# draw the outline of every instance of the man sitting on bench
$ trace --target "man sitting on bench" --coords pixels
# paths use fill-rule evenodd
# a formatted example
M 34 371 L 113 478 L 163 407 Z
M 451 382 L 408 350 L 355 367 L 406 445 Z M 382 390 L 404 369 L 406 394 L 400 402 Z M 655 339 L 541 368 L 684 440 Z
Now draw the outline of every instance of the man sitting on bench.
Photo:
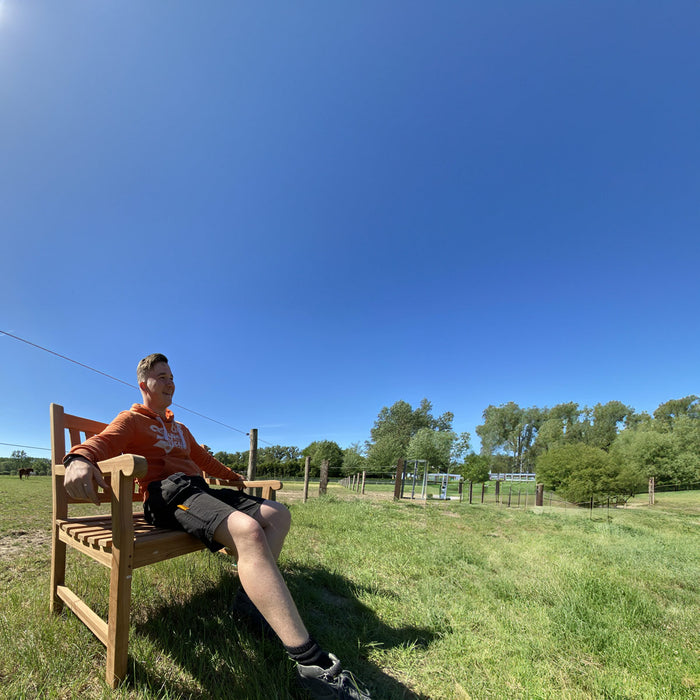
M 71 497 L 99 503 L 95 487 L 108 488 L 96 463 L 124 453 L 142 455 L 148 462 L 147 476 L 138 482 L 144 494 L 144 515 L 155 526 L 183 530 L 199 538 L 213 551 L 226 547 L 237 550 L 238 572 L 242 587 L 243 605 L 252 603 L 279 638 L 296 665 L 300 680 L 314 697 L 369 700 L 370 696 L 349 671 L 343 669 L 337 657 L 321 649 L 308 632 L 277 566 L 277 561 L 291 523 L 290 511 L 282 504 L 244 493 L 241 488 L 211 489 L 202 476 L 202 470 L 215 477 L 244 481 L 242 477 L 218 461 L 199 445 L 185 426 L 176 422 L 170 408 L 175 387 L 172 373 L 165 355 L 157 353 L 140 360 L 137 369 L 137 379 L 144 402 L 122 412 L 99 434 L 74 447 L 66 457 L 65 489 Z

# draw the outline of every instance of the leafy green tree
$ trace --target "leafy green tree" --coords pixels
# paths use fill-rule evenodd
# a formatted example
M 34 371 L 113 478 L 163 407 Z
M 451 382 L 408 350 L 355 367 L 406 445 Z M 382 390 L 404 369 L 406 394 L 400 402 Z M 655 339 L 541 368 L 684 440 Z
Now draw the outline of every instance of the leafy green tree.
M 32 462 L 31 466 L 34 470 L 37 475 L 51 475 L 51 466 L 52 468 L 51 460 L 47 458 L 32 458 Z
M 51 472 L 51 460 L 44 458 L 28 457 L 25 452 L 23 456 L 16 456 L 14 452 L 12 457 L 8 457 L 0 458 L 0 474 L 17 474 L 19 468 L 30 468 L 34 470 L 35 475 L 49 475 Z
M 0 474 L 11 474 L 15 471 L 16 467 L 15 460 L 9 457 L 0 458 Z
M 432 420 L 432 424 L 430 427 L 434 430 L 440 432 L 448 432 L 452 430 L 452 423 L 454 418 L 454 414 L 448 411 L 436 418 Z M 425 398 L 423 401 L 427 401 Z
M 329 477 L 340 476 L 343 462 L 343 451 L 338 444 L 333 441 L 323 440 L 325 441 L 314 441 L 303 450 L 302 455 L 310 457 L 310 476 L 318 476 L 320 473 L 321 462 L 325 459 L 329 461 Z
M 475 428 L 482 441 L 482 452 L 486 454 L 493 454 L 501 450 L 512 454 L 513 459 L 512 470 L 520 472 L 525 471 L 532 466 L 532 459 L 533 455 L 529 454 L 539 427 L 546 417 L 546 413 L 536 407 L 523 409 L 513 402 L 498 406 L 489 405 L 483 412 L 484 423 Z
M 654 412 L 654 418 L 660 429 L 671 430 L 678 418 L 700 419 L 700 398 L 695 395 L 690 395 L 679 399 L 670 400 L 660 405 Z
M 574 402 L 559 404 L 550 409 L 540 409 L 540 423 L 536 425 L 537 433 L 533 452 L 538 455 L 554 447 L 578 442 L 608 450 L 622 428 L 642 423 L 645 419 L 645 414 L 639 415 L 630 407 L 619 401 L 611 401 L 604 404 L 598 403 L 592 408 L 586 407 L 582 409 Z
M 228 467 L 239 473 L 244 473 L 244 470 L 247 469 L 249 459 L 247 451 L 231 453 L 223 451 L 219 451 L 214 454 L 214 457 Z
M 669 476 L 673 471 L 673 465 L 677 452 L 676 446 L 671 435 L 667 433 L 661 433 L 655 430 L 628 430 L 621 433 L 615 441 L 612 452 L 619 463 L 630 465 L 642 478 Z
M 301 451 L 295 446 L 270 445 L 258 449 L 257 472 L 259 476 L 296 476 L 303 472 L 303 468 Z
M 368 444 L 368 463 L 374 466 L 387 466 L 396 464 L 399 458 L 405 458 L 411 438 L 420 430 L 424 428 L 440 432 L 450 432 L 453 418 L 453 413 L 447 412 L 436 418 L 432 416 L 432 404 L 424 397 L 416 409 L 412 408 L 410 404 L 404 401 L 397 401 L 390 407 L 383 407 L 380 412 L 370 432 L 372 438 Z
M 624 430 L 616 440 L 610 452 L 621 466 L 628 468 L 645 480 L 653 476 L 658 484 L 671 483 L 688 483 L 697 478 L 697 457 L 684 449 L 681 441 L 672 433 L 646 429 Z
M 485 455 L 472 454 L 467 455 L 460 470 L 461 474 L 466 481 L 476 483 L 483 483 L 489 480 L 490 476 L 490 472 L 489 457 Z
M 30 468 L 30 459 L 27 454 L 24 450 L 14 450 L 12 453 L 12 458 L 14 461 L 15 468 L 18 474 L 20 469 Z
M 563 437 L 570 442 L 580 440 L 580 435 L 579 428 L 581 416 L 581 410 L 577 402 L 568 402 L 567 403 L 557 404 L 547 411 L 546 419 L 556 419 L 561 424 Z
M 365 466 L 366 460 L 365 456 L 362 453 L 362 449 L 359 443 L 353 443 L 343 451 L 343 456 L 342 471 L 343 475 L 349 475 L 357 473 L 363 470 Z
M 391 437 L 386 437 L 375 443 L 367 443 L 367 461 L 368 465 L 376 467 L 390 467 L 397 464 L 399 458 L 404 457 L 405 459 L 407 446 L 404 448 L 402 441 Z
M 258 448 L 257 463 L 257 477 L 272 476 L 298 476 L 303 474 L 304 467 L 301 452 L 298 447 L 292 446 L 272 445 Z M 247 472 L 249 457 L 249 451 L 230 453 L 222 451 L 214 454 L 215 458 L 233 470 L 243 474 Z
M 679 399 L 673 399 L 661 404 L 654 412 L 654 418 L 650 419 L 646 414 L 640 420 L 629 422 L 629 426 L 618 435 L 611 448 L 611 452 L 619 464 L 645 478 L 654 477 L 657 484 L 672 483 L 689 483 L 700 479 L 700 399 L 693 394 Z
M 623 491 L 623 484 L 620 480 L 621 472 L 619 467 L 607 452 L 603 449 L 582 443 L 573 443 L 554 447 L 538 457 L 537 464 L 537 479 L 547 488 L 555 491 L 571 502 L 585 502 L 592 497 L 597 499 L 630 494 Z
M 541 420 L 535 441 L 534 450 L 538 455 L 558 445 L 582 441 L 582 431 L 581 420 L 582 412 L 577 403 L 570 402 L 556 405 L 550 409 L 541 409 Z
M 412 459 L 426 460 L 429 466 L 439 469 L 448 469 L 453 445 L 457 436 L 451 431 L 436 431 L 429 428 L 422 428 L 412 436 L 407 449 L 407 458 Z
M 592 419 L 587 427 L 585 438 L 586 443 L 605 450 L 609 450 L 619 432 L 635 414 L 634 409 L 618 401 L 610 401 L 604 404 L 597 403 L 591 411 Z
M 565 444 L 566 440 L 563 423 L 559 419 L 550 417 L 543 421 L 538 431 L 534 447 L 538 455 L 543 453 L 554 447 Z
M 686 415 L 681 415 L 674 420 L 673 427 L 673 436 L 677 443 L 680 454 L 685 453 L 692 455 L 700 469 L 700 419 Z
M 452 465 L 458 465 L 464 462 L 465 459 L 471 450 L 471 438 L 470 433 L 465 431 L 456 436 L 451 449 L 450 460 Z
M 491 473 L 498 474 L 507 473 L 512 471 L 512 457 L 504 454 L 493 454 L 491 455 L 483 455 L 487 457 L 489 465 L 489 469 Z
M 643 412 L 635 412 L 627 417 L 625 423 L 625 429 L 644 428 L 649 428 L 653 420 L 653 418 L 647 412 L 641 411 Z

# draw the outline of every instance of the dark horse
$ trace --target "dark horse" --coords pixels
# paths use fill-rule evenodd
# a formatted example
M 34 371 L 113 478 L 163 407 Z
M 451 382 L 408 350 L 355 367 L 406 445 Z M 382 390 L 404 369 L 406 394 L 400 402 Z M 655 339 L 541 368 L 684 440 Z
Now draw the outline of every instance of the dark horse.
M 35 471 L 31 468 L 23 468 L 19 469 L 19 477 L 21 480 L 23 476 L 28 477 Z

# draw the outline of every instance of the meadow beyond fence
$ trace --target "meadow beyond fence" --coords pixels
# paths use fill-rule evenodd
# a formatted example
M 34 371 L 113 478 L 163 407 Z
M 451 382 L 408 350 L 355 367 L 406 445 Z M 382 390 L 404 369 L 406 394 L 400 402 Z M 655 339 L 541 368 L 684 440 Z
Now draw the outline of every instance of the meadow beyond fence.
M 331 483 L 324 498 L 313 487 L 304 503 L 301 484 L 288 483 L 278 496 L 292 511 L 293 527 L 279 564 L 312 634 L 334 651 L 383 699 L 562 700 L 696 700 L 700 695 L 700 536 L 700 492 L 656 493 L 656 505 L 613 509 L 608 513 L 575 508 L 520 508 L 454 501 L 393 501 L 391 491 L 359 493 Z M 135 571 L 128 680 L 113 692 L 103 682 L 104 648 L 69 611 L 53 618 L 48 611 L 50 492 L 49 477 L 19 478 L 0 475 L 0 698 L 172 700 L 304 698 L 280 644 L 260 638 L 237 622 L 230 603 L 239 586 L 235 572 L 226 557 L 202 551 Z M 74 561 L 68 565 L 79 568 L 81 594 L 102 611 L 105 571 L 95 562 Z

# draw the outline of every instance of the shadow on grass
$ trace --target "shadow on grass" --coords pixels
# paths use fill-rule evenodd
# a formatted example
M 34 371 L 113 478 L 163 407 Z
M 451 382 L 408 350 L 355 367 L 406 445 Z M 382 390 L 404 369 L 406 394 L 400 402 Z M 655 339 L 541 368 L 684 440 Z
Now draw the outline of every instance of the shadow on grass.
M 180 670 L 177 678 L 168 678 L 163 668 L 130 658 L 130 667 L 134 672 L 127 681 L 137 687 L 145 685 L 159 696 L 168 698 L 266 700 L 278 698 L 307 698 L 305 692 L 298 686 L 294 667 L 276 638 L 266 638 L 256 626 L 243 624 L 230 605 L 240 585 L 234 572 L 224 570 L 219 583 L 179 604 L 165 605 L 150 612 L 147 620 L 135 624 L 136 634 L 147 636 Z M 285 570 L 285 578 L 309 630 L 322 646 L 331 651 L 371 689 L 373 698 L 423 700 L 426 696 L 418 695 L 378 668 L 366 657 L 373 647 L 387 648 L 427 646 L 435 636 L 432 631 L 411 627 L 396 629 L 383 624 L 371 609 L 357 600 L 363 591 L 342 577 L 321 569 L 300 567 Z M 396 596 L 394 591 L 365 591 L 372 595 Z

